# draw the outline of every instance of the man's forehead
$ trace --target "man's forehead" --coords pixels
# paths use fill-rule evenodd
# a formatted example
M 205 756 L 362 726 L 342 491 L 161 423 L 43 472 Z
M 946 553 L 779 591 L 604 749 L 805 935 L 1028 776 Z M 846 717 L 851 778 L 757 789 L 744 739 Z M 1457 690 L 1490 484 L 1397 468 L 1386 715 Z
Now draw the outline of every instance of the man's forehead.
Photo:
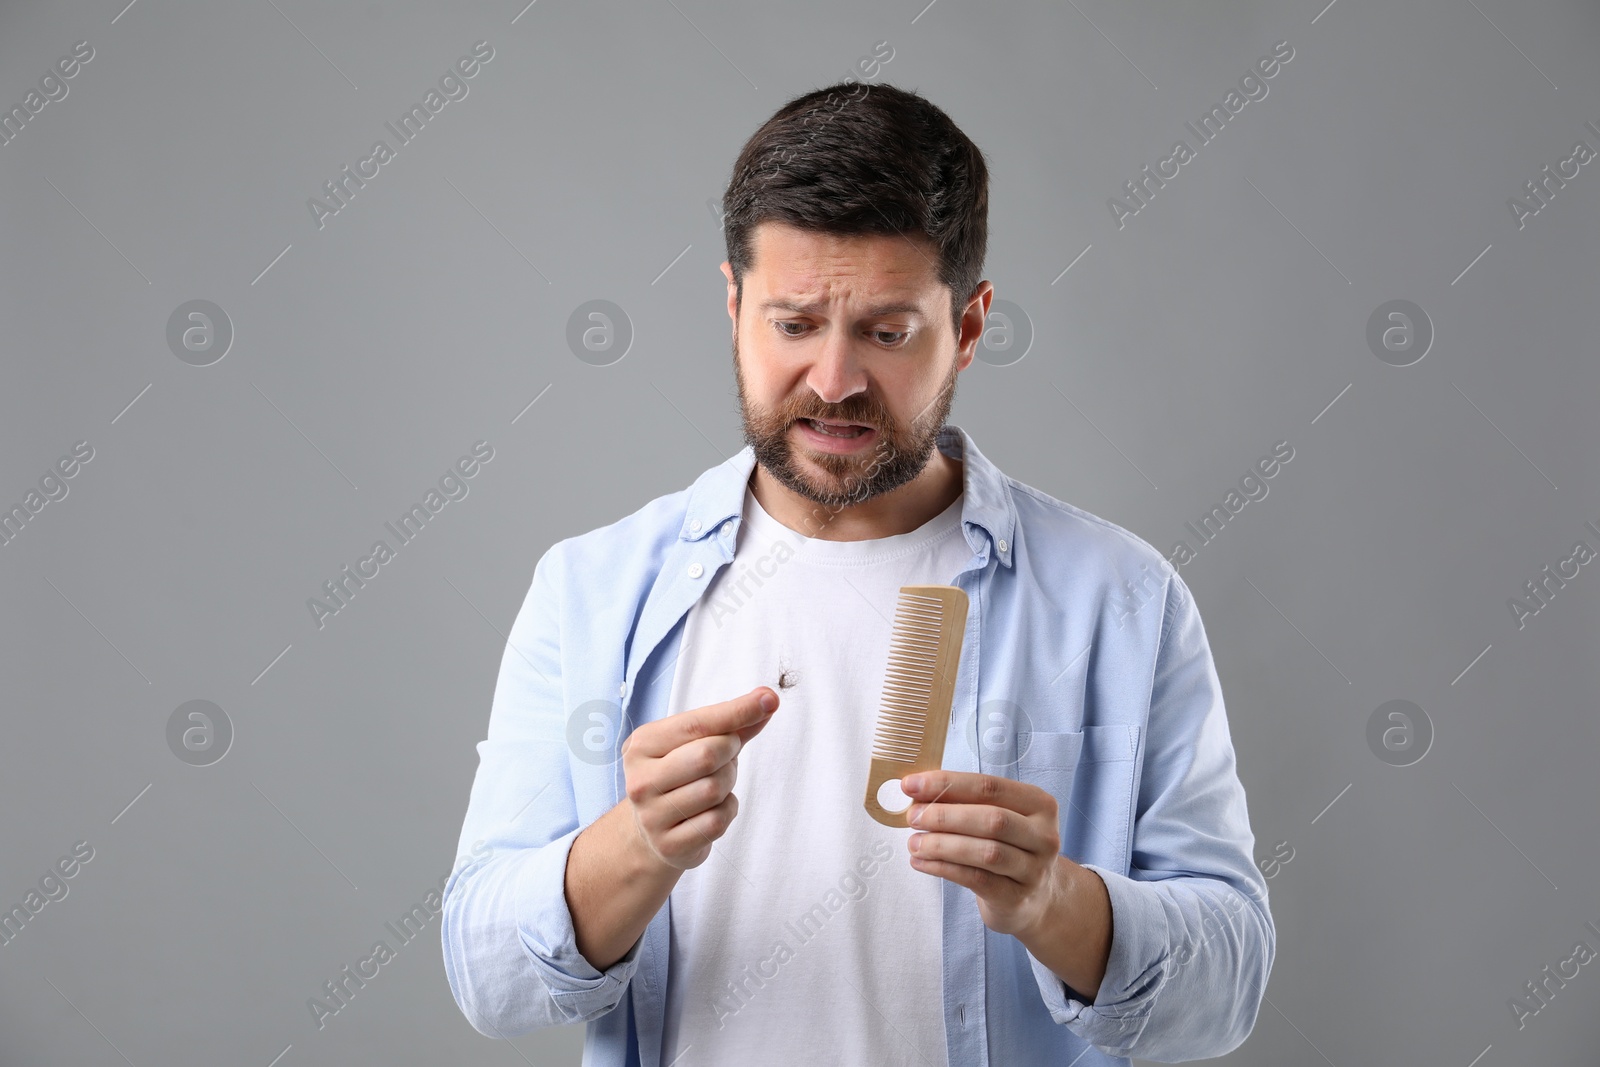
M 815 303 L 850 298 L 867 301 L 882 312 L 892 308 L 932 311 L 927 302 L 937 301 L 938 279 L 936 252 L 929 243 L 897 235 L 844 236 L 803 230 L 789 225 L 767 222 L 755 228 L 751 272 L 774 306 Z

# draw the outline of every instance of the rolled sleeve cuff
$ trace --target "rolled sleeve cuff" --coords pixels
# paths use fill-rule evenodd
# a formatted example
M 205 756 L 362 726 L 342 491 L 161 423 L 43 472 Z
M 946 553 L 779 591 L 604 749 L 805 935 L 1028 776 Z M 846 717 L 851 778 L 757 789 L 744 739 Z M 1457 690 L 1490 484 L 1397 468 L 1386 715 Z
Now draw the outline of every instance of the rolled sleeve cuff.
M 1106 885 L 1112 910 L 1113 934 L 1106 970 L 1094 1001 L 1087 1004 L 1057 976 L 1029 953 L 1030 964 L 1047 1009 L 1054 1021 L 1067 1025 L 1081 1037 L 1099 1047 L 1119 1051 L 1133 1045 L 1149 1018 L 1153 1003 L 1163 983 L 1165 967 L 1170 953 L 1168 918 L 1158 896 L 1150 887 L 1126 876 L 1092 865 L 1083 865 L 1096 873 Z
M 565 867 L 574 840 L 583 828 L 579 827 L 524 856 L 515 883 L 519 934 L 533 966 L 557 1007 L 572 1022 L 586 1021 L 616 1006 L 637 968 L 644 938 L 638 939 L 625 956 L 602 972 L 594 967 L 578 950 L 571 914 L 565 898 Z

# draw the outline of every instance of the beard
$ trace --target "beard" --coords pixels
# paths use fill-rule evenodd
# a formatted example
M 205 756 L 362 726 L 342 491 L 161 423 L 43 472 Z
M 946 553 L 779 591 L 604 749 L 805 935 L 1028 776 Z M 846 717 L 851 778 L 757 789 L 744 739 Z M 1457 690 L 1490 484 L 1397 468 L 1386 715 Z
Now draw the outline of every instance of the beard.
M 925 469 L 953 404 L 958 362 L 952 358 L 949 372 L 936 397 L 908 426 L 901 427 L 880 399 L 870 394 L 854 394 L 837 405 L 827 405 L 809 390 L 771 409 L 751 403 L 745 388 L 735 330 L 733 356 L 745 442 L 753 447 L 755 459 L 775 481 L 797 494 L 833 511 L 858 504 L 911 482 Z M 805 459 L 797 458 L 788 433 L 798 420 L 807 418 L 857 423 L 873 427 L 878 432 L 872 447 L 855 456 L 806 450 Z

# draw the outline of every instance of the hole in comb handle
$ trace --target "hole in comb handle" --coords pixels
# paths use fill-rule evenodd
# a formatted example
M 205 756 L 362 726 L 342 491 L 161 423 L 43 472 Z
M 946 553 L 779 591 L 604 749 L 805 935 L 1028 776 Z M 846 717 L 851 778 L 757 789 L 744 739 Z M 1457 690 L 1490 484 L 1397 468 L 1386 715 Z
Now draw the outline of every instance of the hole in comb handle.
M 884 782 L 877 790 L 876 797 L 881 808 L 888 812 L 896 814 L 903 813 L 910 807 L 912 800 L 902 789 L 900 778 L 895 778 Z

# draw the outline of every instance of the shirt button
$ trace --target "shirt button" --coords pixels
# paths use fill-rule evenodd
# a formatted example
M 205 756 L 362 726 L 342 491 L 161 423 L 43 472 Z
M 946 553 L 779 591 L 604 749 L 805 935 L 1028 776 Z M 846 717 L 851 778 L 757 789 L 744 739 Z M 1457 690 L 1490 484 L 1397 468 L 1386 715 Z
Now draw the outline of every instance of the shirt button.
M 720 531 L 721 536 L 726 537 L 733 535 L 733 523 L 729 521 L 723 524 Z
M 1004 539 L 1000 539 L 998 542 L 998 548 L 1001 553 L 1005 553 L 1008 549 L 1008 542 Z
M 690 565 L 687 570 L 689 577 L 694 578 L 698 578 L 705 572 L 702 564 L 695 562 Z
M 625 695 L 626 691 L 626 683 L 624 682 L 619 684 L 619 697 Z
M 702 526 L 702 522 L 698 519 L 694 519 L 689 524 L 689 529 L 693 532 L 697 532 L 701 530 Z

